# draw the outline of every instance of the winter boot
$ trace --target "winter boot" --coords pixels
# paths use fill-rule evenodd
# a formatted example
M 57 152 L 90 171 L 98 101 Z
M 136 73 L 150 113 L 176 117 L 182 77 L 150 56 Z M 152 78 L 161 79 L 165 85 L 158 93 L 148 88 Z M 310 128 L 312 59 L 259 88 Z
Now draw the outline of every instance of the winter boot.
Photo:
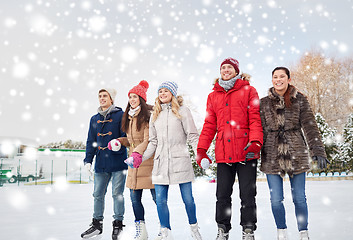
M 161 229 L 162 237 L 161 239 L 164 240 L 173 240 L 173 238 L 171 234 L 171 230 L 167 228 L 163 228 Z
M 216 239 L 217 240 L 228 240 L 229 238 L 229 232 L 225 232 L 225 226 L 223 225 L 221 226 L 220 224 L 218 227 L 218 233 Z
M 147 230 L 145 224 L 145 222 L 141 220 L 139 221 L 135 221 L 136 233 L 134 239 L 135 240 L 146 240 L 148 239 L 148 235 Z
M 102 230 L 103 220 L 98 220 L 93 218 L 92 221 L 91 225 L 90 223 L 90 228 L 81 234 L 81 238 L 90 238 L 98 235 L 102 233 Z
M 287 240 L 287 229 L 277 229 L 277 240 Z
M 248 228 L 247 228 L 243 230 L 242 233 L 242 240 L 255 240 L 254 231 L 252 229 Z
M 125 227 L 125 224 L 124 226 L 121 220 L 114 220 L 112 223 L 113 227 L 112 236 L 112 240 L 118 240 L 119 235 L 120 235 L 123 230 L 123 227 Z
M 202 240 L 201 233 L 200 235 L 198 223 L 194 223 L 196 224 L 190 224 L 192 238 L 196 240 Z
M 308 230 L 304 230 L 299 232 L 300 236 L 300 240 L 309 240 L 310 239 L 308 234 Z

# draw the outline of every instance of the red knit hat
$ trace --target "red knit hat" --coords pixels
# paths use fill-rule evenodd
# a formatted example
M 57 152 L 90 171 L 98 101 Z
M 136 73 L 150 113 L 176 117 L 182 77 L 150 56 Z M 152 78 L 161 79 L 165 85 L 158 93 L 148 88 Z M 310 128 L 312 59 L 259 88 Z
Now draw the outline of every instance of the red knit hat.
M 224 59 L 222 63 L 221 64 L 220 68 L 223 66 L 221 65 L 228 64 L 229 64 L 233 66 L 237 73 L 240 73 L 239 68 L 239 62 L 235 59 L 230 57 L 225 59 Z
M 145 80 L 141 80 L 139 84 L 135 86 L 128 92 L 128 96 L 131 94 L 129 93 L 134 93 L 141 97 L 147 102 L 147 97 L 146 93 L 149 86 L 148 82 Z

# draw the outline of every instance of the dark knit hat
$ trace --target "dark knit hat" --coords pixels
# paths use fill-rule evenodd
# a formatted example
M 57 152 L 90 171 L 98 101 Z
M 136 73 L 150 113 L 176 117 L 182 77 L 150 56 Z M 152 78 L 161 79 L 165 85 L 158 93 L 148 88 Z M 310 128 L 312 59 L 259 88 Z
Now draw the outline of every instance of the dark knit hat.
M 222 63 L 221 64 L 220 68 L 223 66 L 221 65 L 228 64 L 232 65 L 237 73 L 240 73 L 239 68 L 239 62 L 235 59 L 230 57 L 225 59 L 224 59 Z
M 132 93 L 136 94 L 141 97 L 147 102 L 147 97 L 146 93 L 148 88 L 149 88 L 149 85 L 147 81 L 145 80 L 141 80 L 139 84 L 135 86 L 128 92 L 128 96 L 129 96 L 131 92 Z
M 177 92 L 178 86 L 175 82 L 171 81 L 165 81 L 167 82 L 163 82 L 158 88 L 157 92 L 159 92 L 160 89 L 165 88 L 169 90 L 172 94 L 173 95 L 176 97 L 177 96 Z

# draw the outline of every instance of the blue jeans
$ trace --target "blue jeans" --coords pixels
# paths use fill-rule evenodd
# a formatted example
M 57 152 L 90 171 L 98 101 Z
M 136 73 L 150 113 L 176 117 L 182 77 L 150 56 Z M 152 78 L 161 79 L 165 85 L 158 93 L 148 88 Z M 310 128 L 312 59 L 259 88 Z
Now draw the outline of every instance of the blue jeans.
M 145 213 L 143 205 L 141 200 L 142 198 L 143 189 L 140 189 L 136 190 L 130 189 L 130 196 L 134 213 L 135 217 L 135 221 L 140 221 L 140 220 L 144 221 L 144 215 Z M 150 189 L 153 201 L 156 203 L 156 194 L 155 189 Z
M 300 174 L 295 175 L 289 178 L 290 179 L 292 199 L 295 206 L 295 212 L 299 231 L 307 230 L 308 222 L 308 211 L 305 192 L 305 182 L 306 176 L 305 172 Z M 274 217 L 276 223 L 277 229 L 287 229 L 285 214 L 285 210 L 283 202 L 284 201 L 283 186 L 283 180 L 281 176 L 277 175 L 267 174 L 267 180 L 270 191 L 271 204 L 272 210 Z
M 157 207 L 158 214 L 160 222 L 162 228 L 167 228 L 171 229 L 170 224 L 169 210 L 168 207 L 167 202 L 169 185 L 159 185 L 155 184 L 156 197 Z M 179 186 L 182 198 L 185 205 L 185 207 L 187 214 L 189 222 L 189 224 L 193 224 L 197 223 L 196 214 L 196 207 L 194 201 L 194 199 L 192 193 L 192 186 L 191 182 L 189 182 L 185 183 L 179 184 Z
M 125 212 L 124 199 L 123 192 L 124 192 L 126 177 L 126 171 L 118 171 L 110 173 L 105 172 L 101 173 L 94 173 L 94 190 L 93 194 L 94 200 L 94 209 L 93 218 L 100 220 L 104 218 L 103 216 L 105 204 L 105 197 L 107 190 L 108 185 L 111 179 L 112 185 L 112 194 L 114 207 L 114 211 L 113 220 L 123 220 L 124 212 Z

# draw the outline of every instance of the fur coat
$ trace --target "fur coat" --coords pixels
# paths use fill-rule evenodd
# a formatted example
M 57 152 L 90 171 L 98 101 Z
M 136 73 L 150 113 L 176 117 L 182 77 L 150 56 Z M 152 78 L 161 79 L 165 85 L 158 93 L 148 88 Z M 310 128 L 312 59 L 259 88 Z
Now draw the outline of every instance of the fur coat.
M 290 97 L 292 105 L 288 109 L 285 105 L 284 98 L 276 93 L 274 88 L 270 88 L 268 96 L 261 99 L 260 104 L 260 112 L 264 135 L 264 142 L 261 154 L 261 165 L 260 170 L 267 174 L 278 174 L 283 177 L 286 173 L 290 176 L 304 172 L 310 169 L 309 158 L 315 156 L 321 156 L 326 158 L 325 149 L 312 111 L 307 98 L 294 87 L 289 84 Z

